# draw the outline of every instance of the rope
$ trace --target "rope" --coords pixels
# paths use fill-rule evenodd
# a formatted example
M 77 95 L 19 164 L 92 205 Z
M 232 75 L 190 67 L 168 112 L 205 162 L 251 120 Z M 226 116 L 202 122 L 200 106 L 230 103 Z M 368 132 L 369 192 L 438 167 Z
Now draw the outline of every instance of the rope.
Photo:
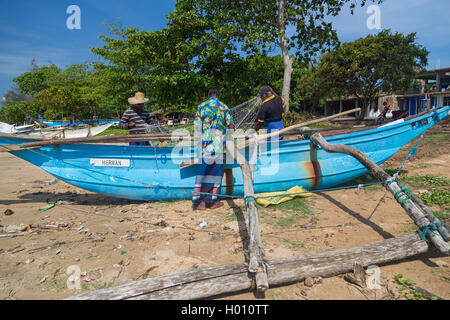
M 253 196 L 246 196 L 248 197 L 244 197 L 244 201 L 246 208 L 247 209 L 248 209 L 250 204 L 253 203 L 256 207 L 256 198 Z
M 404 196 L 404 199 L 400 202 L 403 204 L 405 204 L 407 200 L 411 198 L 414 194 L 413 193 L 408 187 L 404 187 L 399 191 L 394 194 L 394 196 L 395 200 L 400 201 L 399 198 L 402 196 Z
M 429 234 L 435 234 L 440 236 L 443 238 L 441 234 L 439 232 L 435 232 L 438 231 L 438 227 L 442 226 L 446 226 L 442 222 L 434 223 L 430 222 L 430 224 L 424 227 L 420 235 L 420 237 L 422 240 Z
M 417 154 L 417 147 L 420 142 L 423 138 L 427 130 L 420 136 L 420 137 L 417 142 L 410 150 L 403 163 L 396 173 L 393 175 L 394 179 L 398 178 L 397 177 L 401 172 L 406 164 L 409 160 L 411 156 L 416 156 Z

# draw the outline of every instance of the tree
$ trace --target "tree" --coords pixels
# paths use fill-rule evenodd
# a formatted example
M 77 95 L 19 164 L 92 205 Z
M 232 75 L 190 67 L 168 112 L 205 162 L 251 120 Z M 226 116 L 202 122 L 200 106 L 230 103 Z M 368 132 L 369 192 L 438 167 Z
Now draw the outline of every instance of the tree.
M 148 31 L 114 25 L 109 26 L 110 36 L 100 35 L 104 43 L 104 47 L 92 48 L 92 52 L 106 60 L 107 64 L 96 64 L 95 68 L 101 71 L 108 95 L 117 104 L 126 104 L 126 99 L 139 90 L 145 92 L 154 104 L 153 108 L 192 114 L 199 103 L 205 99 L 209 87 L 222 87 L 222 99 L 231 106 L 241 103 L 256 95 L 259 86 L 269 83 L 276 89 L 282 89 L 279 80 L 283 73 L 281 56 L 268 57 L 261 55 L 242 57 L 232 51 L 229 41 L 212 33 L 214 20 L 178 4 L 176 8 L 169 16 L 168 27 L 157 31 Z
M 15 78 L 13 80 L 18 86 L 19 92 L 28 95 L 32 97 L 36 96 L 39 92 L 50 87 L 55 84 L 56 78 L 57 80 L 57 75 L 61 72 L 60 68 L 55 65 L 49 66 L 43 66 L 39 68 L 33 67 L 32 71 L 26 72 Z
M 298 63 L 307 65 L 319 53 L 323 53 L 328 49 L 338 44 L 338 37 L 330 22 L 326 21 L 328 17 L 337 15 L 346 3 L 351 2 L 350 9 L 352 14 L 357 2 L 364 6 L 367 1 L 380 2 L 382 0 L 362 0 L 358 1 L 342 0 L 269 0 L 261 1 L 231 0 L 227 1 L 217 0 L 177 0 L 176 9 L 190 10 L 196 12 L 196 16 L 206 16 L 213 22 L 213 28 L 208 32 L 224 42 L 231 43 L 230 48 L 244 51 L 249 54 L 270 52 L 277 46 L 282 52 L 284 70 L 282 94 L 286 101 L 285 106 L 287 111 L 289 110 L 291 81 L 295 56 Z M 237 43 L 242 45 L 237 49 Z
M 338 92 L 356 96 L 363 101 L 363 106 L 360 119 L 364 117 L 369 105 L 380 92 L 388 92 L 403 91 L 409 89 L 418 70 L 424 69 L 427 64 L 428 51 L 422 46 L 416 43 L 416 32 L 405 36 L 401 33 L 392 34 L 390 30 L 385 30 L 375 35 L 370 35 L 352 42 L 345 43 L 336 49 L 322 56 L 319 67 L 320 71 L 320 77 L 329 81 Z
M 293 90 L 298 99 L 300 100 L 302 105 L 301 109 L 304 111 L 308 111 L 313 114 L 317 112 L 319 105 L 324 99 L 335 96 L 336 92 L 331 81 L 328 79 L 321 76 L 320 71 L 316 65 L 311 65 L 310 67 L 302 70 L 296 78 L 297 85 L 293 87 Z

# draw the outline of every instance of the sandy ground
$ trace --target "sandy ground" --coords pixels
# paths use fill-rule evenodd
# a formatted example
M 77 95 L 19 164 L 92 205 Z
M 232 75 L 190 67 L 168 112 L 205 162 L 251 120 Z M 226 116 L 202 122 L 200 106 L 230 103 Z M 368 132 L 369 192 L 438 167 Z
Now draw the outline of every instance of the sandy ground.
M 0 153 L 0 225 L 28 225 L 32 227 L 15 237 L 0 237 L 0 299 L 57 299 L 92 290 L 108 287 L 135 280 L 185 270 L 245 261 L 243 250 L 245 232 L 241 229 L 235 214 L 244 208 L 242 200 L 230 202 L 220 209 L 193 212 L 188 201 L 142 203 L 110 198 L 88 192 L 58 181 L 38 168 L 7 153 Z M 342 190 L 317 194 L 305 201 L 309 210 L 272 208 L 259 210 L 263 243 L 268 259 L 272 259 L 353 247 L 413 232 L 415 225 L 389 194 L 381 201 L 386 192 L 381 186 L 361 190 Z M 383 285 L 387 283 L 391 293 L 381 290 L 377 296 L 369 294 L 344 280 L 343 276 L 327 278 L 312 287 L 307 287 L 303 282 L 287 286 L 269 289 L 263 298 L 255 296 L 252 292 L 229 296 L 221 299 L 406 299 L 404 291 L 400 292 L 394 280 L 395 275 L 402 274 L 405 279 L 411 279 L 420 287 L 444 299 L 450 299 L 450 259 L 433 251 L 428 254 L 381 267 L 381 277 Z M 449 133 L 436 145 L 431 130 L 421 145 L 418 156 L 407 164 L 408 175 L 432 175 L 450 178 Z M 80 267 L 82 290 L 67 289 L 68 271 L 70 266 Z M 398 168 L 409 150 L 406 146 L 385 167 Z M 304 230 L 301 225 L 309 222 L 314 215 L 318 221 L 312 229 Z M 46 211 L 38 209 L 62 200 L 54 207 Z M 60 223 L 58 230 L 44 228 Z M 8 209 L 14 211 L 10 216 L 3 213 Z M 207 227 L 200 228 L 201 222 L 207 222 Z M 432 210 L 441 211 L 440 206 Z

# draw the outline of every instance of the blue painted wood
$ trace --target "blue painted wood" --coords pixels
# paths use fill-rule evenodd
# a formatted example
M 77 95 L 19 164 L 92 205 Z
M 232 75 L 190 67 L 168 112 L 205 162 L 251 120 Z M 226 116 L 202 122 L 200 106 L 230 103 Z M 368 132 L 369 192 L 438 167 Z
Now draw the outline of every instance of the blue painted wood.
M 195 178 L 195 166 L 180 169 L 178 164 L 193 157 L 195 149 L 189 148 L 103 145 L 93 144 L 67 144 L 56 146 L 46 146 L 39 149 L 16 151 L 10 153 L 41 168 L 55 177 L 75 186 L 91 191 L 114 197 L 136 200 L 166 200 L 189 199 L 192 195 Z M 255 170 L 254 189 L 256 193 L 288 190 L 294 186 L 302 186 L 308 190 L 329 188 L 356 178 L 367 172 L 366 168 L 356 160 L 348 155 L 327 153 L 320 148 L 316 149 L 310 140 L 281 141 L 278 148 L 269 149 L 267 144 L 260 145 L 260 152 Z M 345 144 L 356 148 L 364 152 L 376 163 L 381 164 L 394 155 L 402 147 L 447 116 L 450 107 L 443 107 L 411 118 L 397 124 L 324 137 L 328 142 L 334 144 Z M 225 164 L 233 170 L 234 196 L 243 196 L 242 174 L 238 164 Z M 100 167 L 91 165 L 93 159 L 107 159 L 124 162 L 129 160 L 129 167 Z

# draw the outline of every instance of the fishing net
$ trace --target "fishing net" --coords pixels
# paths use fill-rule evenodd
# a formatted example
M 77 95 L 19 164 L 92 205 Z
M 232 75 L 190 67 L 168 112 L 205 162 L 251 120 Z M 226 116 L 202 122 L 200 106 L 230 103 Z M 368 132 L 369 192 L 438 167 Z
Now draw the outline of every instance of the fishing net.
M 235 129 L 239 129 L 246 130 L 253 127 L 260 107 L 262 103 L 261 99 L 259 97 L 255 97 L 241 104 L 230 109 L 232 114 L 235 126 Z M 172 132 L 167 125 L 162 125 L 158 121 L 146 127 L 146 134 L 168 134 Z
M 237 129 L 241 129 L 245 130 L 251 128 L 254 124 L 256 120 L 257 115 L 259 108 L 262 103 L 261 99 L 258 96 L 252 99 L 230 109 L 232 114 L 236 130 Z
M 157 122 L 154 123 L 146 126 L 146 134 L 169 134 L 172 132 L 166 127 L 161 126 L 161 124 Z

